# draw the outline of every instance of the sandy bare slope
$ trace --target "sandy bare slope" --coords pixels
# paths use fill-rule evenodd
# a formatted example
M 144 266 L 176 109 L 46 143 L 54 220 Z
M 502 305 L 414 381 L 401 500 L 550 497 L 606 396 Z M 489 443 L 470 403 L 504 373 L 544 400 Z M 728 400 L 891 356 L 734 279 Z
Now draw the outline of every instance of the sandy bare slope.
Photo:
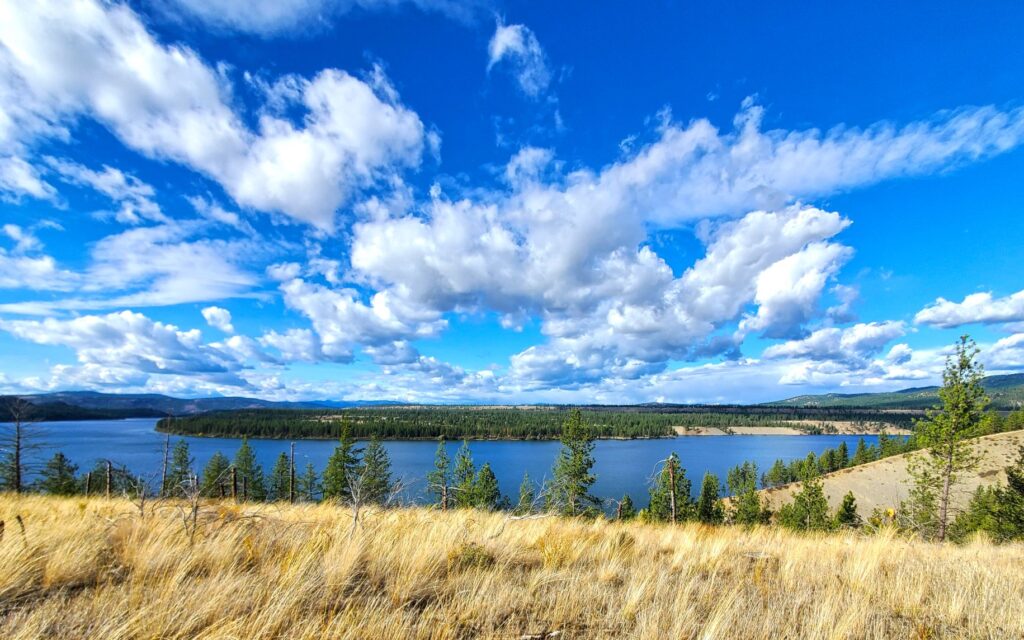
M 856 498 L 860 514 L 866 518 L 877 507 L 885 508 L 894 506 L 901 500 L 907 498 L 908 488 L 907 457 L 921 454 L 913 453 L 888 458 L 824 476 L 824 489 L 832 508 L 837 507 L 846 493 L 852 491 Z M 981 456 L 977 471 L 965 476 L 956 493 L 956 505 L 963 506 L 977 487 L 983 484 L 1002 483 L 1006 481 L 1005 469 L 1016 459 L 1018 448 L 1024 444 L 1024 430 L 979 437 L 972 445 Z M 768 499 L 773 510 L 792 499 L 793 494 L 800 488 L 800 482 L 775 489 L 769 489 L 762 492 Z

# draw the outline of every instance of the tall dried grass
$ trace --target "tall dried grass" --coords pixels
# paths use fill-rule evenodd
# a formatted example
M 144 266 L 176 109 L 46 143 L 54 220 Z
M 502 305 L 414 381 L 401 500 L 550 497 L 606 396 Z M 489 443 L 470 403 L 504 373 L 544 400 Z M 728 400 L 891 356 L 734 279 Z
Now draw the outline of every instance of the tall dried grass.
M 190 545 L 176 507 L 163 502 L 143 516 L 127 501 L 0 495 L 0 519 L 9 522 L 0 545 L 0 637 L 12 640 L 31 638 L 420 638 L 1004 638 L 1024 636 L 1024 546 L 997 547 L 980 540 L 964 547 L 921 543 L 891 534 L 798 536 L 773 527 L 753 529 L 662 526 L 548 518 L 511 521 L 501 514 L 402 509 L 370 513 L 354 532 L 347 511 L 330 505 L 265 506 L 205 505 L 195 543 Z M 24 518 L 24 534 L 13 523 L 17 514 Z

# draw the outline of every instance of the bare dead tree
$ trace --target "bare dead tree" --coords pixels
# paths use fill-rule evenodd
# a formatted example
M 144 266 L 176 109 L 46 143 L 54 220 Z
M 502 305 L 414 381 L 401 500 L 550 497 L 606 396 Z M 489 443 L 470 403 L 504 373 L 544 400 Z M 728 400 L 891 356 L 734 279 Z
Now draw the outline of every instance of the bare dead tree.
M 163 452 L 161 473 L 160 496 L 167 496 L 167 488 L 166 484 L 167 480 L 167 474 L 168 460 L 170 445 L 170 434 L 166 434 Z M 168 415 L 168 428 L 170 428 L 171 415 Z
M 40 435 L 35 426 L 38 421 L 32 417 L 36 407 L 21 397 L 4 398 L 5 416 L 12 420 L 8 426 L 0 426 L 0 484 L 18 495 L 26 489 L 26 477 L 29 465 L 29 454 L 42 448 L 43 445 L 39 441 Z

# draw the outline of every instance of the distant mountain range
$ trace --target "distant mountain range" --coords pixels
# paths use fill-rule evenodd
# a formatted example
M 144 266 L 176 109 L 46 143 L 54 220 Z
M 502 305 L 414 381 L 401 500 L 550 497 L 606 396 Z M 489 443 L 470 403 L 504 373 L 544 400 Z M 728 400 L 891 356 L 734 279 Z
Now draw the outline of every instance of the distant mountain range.
M 225 411 L 247 409 L 317 409 L 383 405 L 401 405 L 406 403 L 393 402 L 327 401 L 293 402 L 278 402 L 242 397 L 179 398 L 158 394 L 111 394 L 88 391 L 68 391 L 18 396 L 34 405 L 33 418 L 44 420 L 69 420 L 114 419 L 133 417 L 148 417 L 183 416 L 212 411 Z M 761 406 L 818 407 L 847 407 L 873 409 L 920 409 L 938 405 L 937 387 L 931 386 L 881 393 L 801 395 Z M 1024 408 L 1024 373 L 986 377 L 983 383 L 992 400 L 992 408 L 1003 410 Z M 667 405 L 633 405 L 656 409 Z M 5 411 L 0 411 L 0 423 L 8 418 Z M 0 404 L 11 399 L 0 397 Z
M 885 409 L 914 408 L 924 408 L 931 407 L 939 403 L 937 386 L 910 388 L 893 392 L 876 393 L 842 394 L 832 393 L 816 395 L 803 395 L 768 404 L 784 406 L 853 407 Z M 983 384 L 992 401 L 991 408 L 1005 410 L 1024 408 L 1024 374 L 1011 374 L 985 377 Z
M 338 408 L 391 403 L 335 402 L 328 401 L 306 402 L 276 402 L 252 398 L 237 397 L 180 398 L 159 394 L 112 394 L 87 391 L 68 391 L 18 396 L 36 407 L 32 413 L 35 419 L 52 420 L 116 419 L 130 417 L 158 417 L 190 415 L 210 411 L 220 411 L 242 409 L 311 409 Z M 0 422 L 8 418 L 0 412 Z

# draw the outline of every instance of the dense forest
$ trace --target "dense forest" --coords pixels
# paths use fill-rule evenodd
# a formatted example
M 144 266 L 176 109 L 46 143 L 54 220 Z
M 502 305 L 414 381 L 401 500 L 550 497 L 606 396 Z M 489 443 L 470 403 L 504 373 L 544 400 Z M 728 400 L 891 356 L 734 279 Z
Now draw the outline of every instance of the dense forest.
M 184 435 L 270 438 L 327 439 L 338 437 L 343 421 L 348 421 L 355 436 L 360 438 L 407 439 L 443 437 L 449 439 L 557 439 L 569 407 L 448 407 L 384 407 L 319 410 L 246 410 L 211 412 L 192 416 L 161 419 L 156 427 L 159 431 Z M 910 427 L 914 414 L 831 408 L 827 409 L 783 407 L 701 406 L 652 405 L 648 406 L 591 406 L 582 409 L 584 417 L 597 438 L 644 438 L 673 436 L 674 428 L 717 427 L 727 431 L 733 427 L 797 427 L 812 433 L 828 431 L 827 421 L 848 421 L 864 425 L 883 424 Z

